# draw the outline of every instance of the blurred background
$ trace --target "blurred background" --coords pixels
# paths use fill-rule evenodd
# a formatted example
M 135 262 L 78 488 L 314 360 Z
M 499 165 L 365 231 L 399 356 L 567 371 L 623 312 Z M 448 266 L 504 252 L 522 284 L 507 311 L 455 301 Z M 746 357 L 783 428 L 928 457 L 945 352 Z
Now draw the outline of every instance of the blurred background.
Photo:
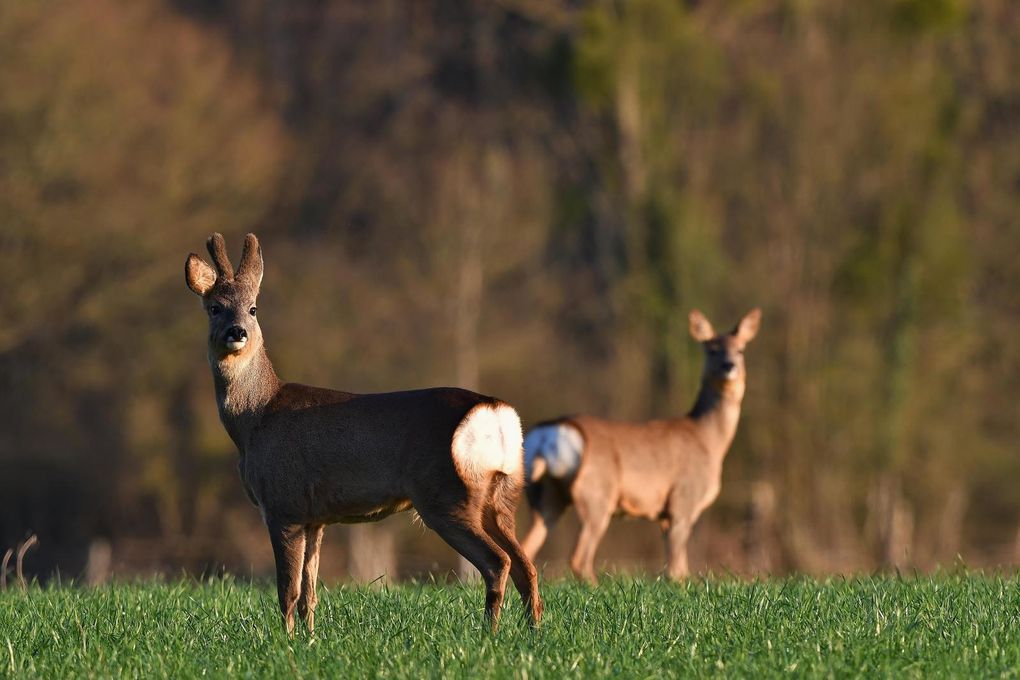
M 696 526 L 690 550 L 693 570 L 746 574 L 1009 565 L 1020 562 L 1020 342 L 1020 5 L 1012 0 L 638 0 L 624 1 L 34 0 L 0 4 L 0 552 L 35 532 L 41 543 L 24 558 L 27 575 L 96 581 L 160 572 L 270 574 L 273 559 L 260 517 L 241 491 L 234 449 L 217 419 L 200 303 L 184 286 L 183 261 L 217 229 L 235 258 L 246 230 L 260 234 L 267 264 L 259 312 L 271 358 L 284 379 L 364 392 L 456 384 L 502 397 L 517 406 L 526 424 L 573 411 L 636 419 L 684 414 L 692 403 L 701 370 L 701 349 L 687 336 L 687 311 L 698 306 L 723 330 L 756 304 L 764 309 L 762 332 L 748 350 L 748 388 L 739 432 L 725 465 L 722 495 Z M 418 577 L 456 570 L 456 554 L 403 513 L 376 525 L 327 528 L 322 571 L 326 580 Z M 652 522 L 615 521 L 599 554 L 600 567 L 654 574 L 663 564 L 661 537 Z M 564 573 L 577 523 L 568 515 L 539 557 L 549 576 Z

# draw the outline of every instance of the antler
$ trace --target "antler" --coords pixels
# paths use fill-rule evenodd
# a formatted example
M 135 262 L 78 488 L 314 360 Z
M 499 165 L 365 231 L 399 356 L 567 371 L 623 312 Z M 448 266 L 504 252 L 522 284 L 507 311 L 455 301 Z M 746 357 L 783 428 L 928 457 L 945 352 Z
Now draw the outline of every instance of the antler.
M 248 233 L 245 238 L 241 260 L 237 275 L 238 278 L 243 278 L 248 280 L 256 286 L 260 285 L 263 274 L 263 261 L 260 246 L 257 238 L 254 234 Z
M 207 241 L 207 247 L 216 268 L 219 278 L 226 280 L 232 280 L 234 277 L 233 269 L 226 252 L 225 242 L 223 236 L 219 233 L 213 233 Z

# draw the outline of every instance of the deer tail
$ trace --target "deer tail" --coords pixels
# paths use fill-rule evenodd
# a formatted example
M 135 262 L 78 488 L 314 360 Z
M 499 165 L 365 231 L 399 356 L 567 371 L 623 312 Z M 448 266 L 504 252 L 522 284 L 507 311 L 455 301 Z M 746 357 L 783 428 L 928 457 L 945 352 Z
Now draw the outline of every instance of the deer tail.
M 544 457 L 537 455 L 532 460 L 530 470 L 528 471 L 527 482 L 533 484 L 541 480 L 547 470 L 547 463 Z
M 574 475 L 579 467 L 584 443 L 583 438 L 576 425 L 566 419 L 541 423 L 532 428 L 524 439 L 524 459 L 525 477 L 529 485 L 536 483 L 547 475 L 558 479 L 568 479 Z
M 493 476 L 491 484 L 491 501 L 496 511 L 497 516 L 504 516 L 513 517 L 517 508 L 523 488 L 522 480 L 518 476 L 497 471 Z

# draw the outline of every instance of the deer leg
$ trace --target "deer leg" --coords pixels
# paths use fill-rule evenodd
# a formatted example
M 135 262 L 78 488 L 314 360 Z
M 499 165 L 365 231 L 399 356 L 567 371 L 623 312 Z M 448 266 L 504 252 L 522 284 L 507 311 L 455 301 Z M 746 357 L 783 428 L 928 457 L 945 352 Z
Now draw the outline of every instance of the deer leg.
M 515 537 L 515 521 L 512 499 L 502 499 L 497 491 L 483 514 L 483 527 L 496 544 L 510 557 L 510 575 L 528 613 L 531 626 L 535 628 L 539 625 L 544 607 L 538 591 L 537 571 L 533 563 Z
M 551 523 L 547 522 L 540 511 L 533 510 L 531 525 L 522 542 L 522 547 L 527 556 L 531 559 L 534 560 L 545 541 L 548 535 L 548 531 Z
M 672 519 L 666 531 L 666 540 L 668 571 L 668 575 L 671 579 L 679 581 L 685 579 L 689 574 L 687 552 L 687 545 L 691 530 L 691 523 L 682 520 Z
M 289 635 L 293 636 L 295 607 L 300 594 L 306 541 L 305 526 L 298 524 L 283 524 L 270 521 L 268 527 L 276 564 L 278 596 L 284 624 Z
M 597 583 L 594 567 L 594 559 L 597 548 L 608 527 L 610 519 L 610 512 L 599 512 L 583 511 L 579 503 L 577 507 L 582 526 L 574 552 L 571 559 L 571 568 L 576 576 L 593 584 Z
M 562 515 L 567 505 L 559 496 L 556 490 L 547 482 L 539 482 L 527 491 L 532 511 L 532 523 L 527 534 L 521 544 L 525 553 L 530 559 L 534 560 L 545 541 L 549 531 Z
M 314 633 L 314 614 L 317 603 L 317 582 L 321 542 L 324 531 L 324 525 L 308 525 L 305 529 L 305 548 L 302 580 L 300 597 L 297 605 L 298 615 L 305 620 L 309 633 Z
M 418 507 L 418 512 L 423 521 L 449 545 L 478 569 L 484 581 L 486 588 L 485 614 L 495 633 L 497 629 L 511 563 L 510 557 L 487 535 L 482 526 L 480 514 L 470 519 L 460 516 Z

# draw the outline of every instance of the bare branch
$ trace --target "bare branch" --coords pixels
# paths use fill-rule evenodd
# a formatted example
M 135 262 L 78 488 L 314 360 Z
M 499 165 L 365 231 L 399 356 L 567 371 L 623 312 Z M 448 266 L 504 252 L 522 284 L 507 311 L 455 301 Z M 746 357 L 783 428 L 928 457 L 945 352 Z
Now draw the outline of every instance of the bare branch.
M 23 563 L 24 557 L 29 549 L 38 543 L 37 535 L 33 534 L 20 546 L 17 553 L 16 566 L 16 573 L 19 584 L 24 591 L 27 587 L 23 574 Z
M 0 565 L 0 591 L 6 590 L 7 582 L 7 570 L 8 564 L 14 552 L 10 547 L 6 552 Z

